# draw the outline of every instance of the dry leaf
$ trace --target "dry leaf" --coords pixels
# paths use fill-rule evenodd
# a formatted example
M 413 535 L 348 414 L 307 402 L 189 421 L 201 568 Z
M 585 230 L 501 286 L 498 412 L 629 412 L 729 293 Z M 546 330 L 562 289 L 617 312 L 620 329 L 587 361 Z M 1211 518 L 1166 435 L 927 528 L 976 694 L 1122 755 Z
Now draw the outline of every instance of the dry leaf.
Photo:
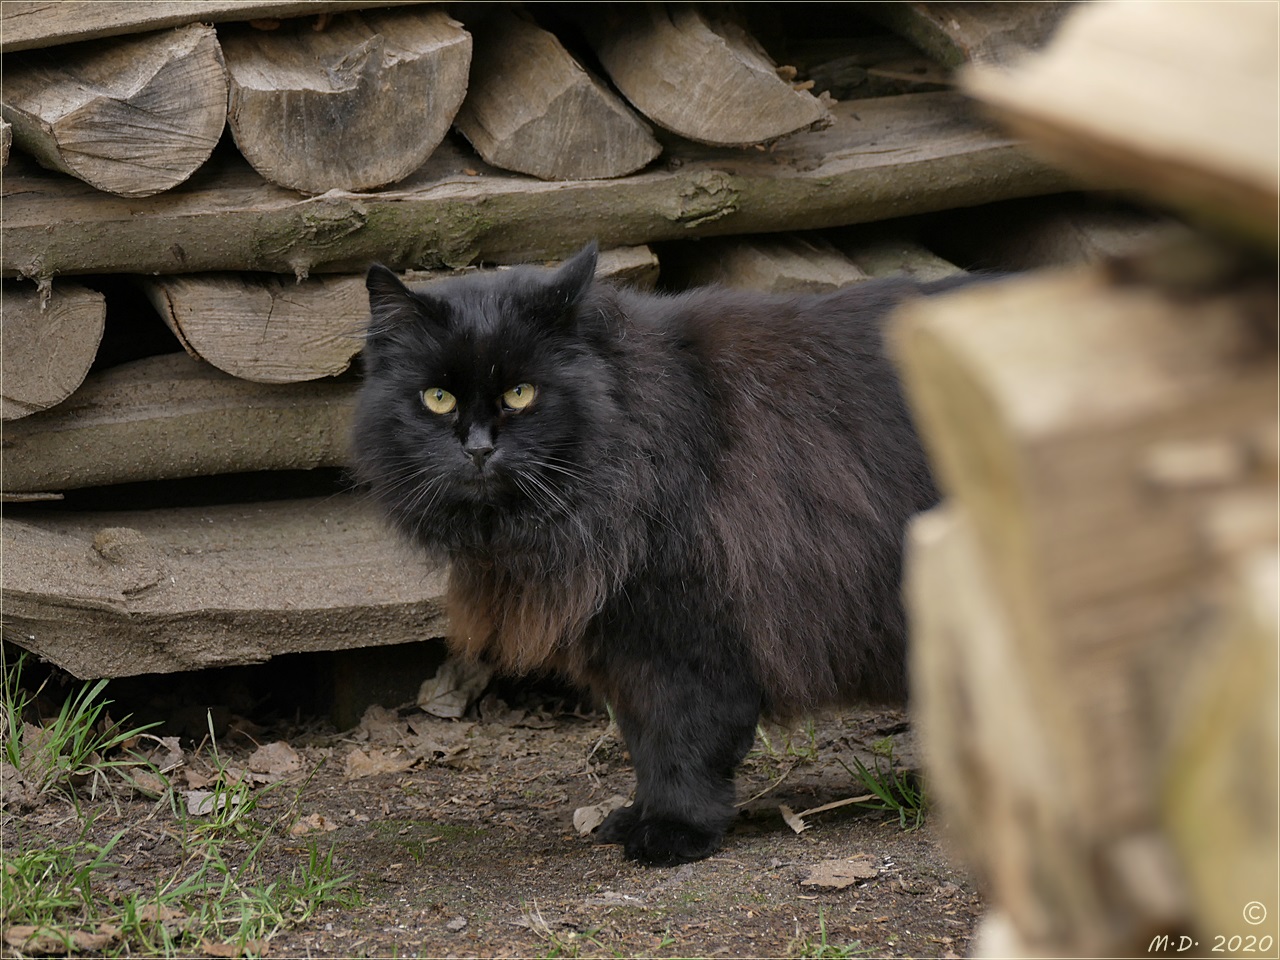
M 248 759 L 248 767 L 250 771 L 279 779 L 302 768 L 302 758 L 287 742 L 277 741 L 260 746 Z
M 860 854 L 845 860 L 830 860 L 816 865 L 810 869 L 801 884 L 805 886 L 837 890 L 846 888 L 861 880 L 870 879 L 879 875 L 879 868 L 876 858 L 867 854 Z
M 367 753 L 355 747 L 345 758 L 345 775 L 349 780 L 378 774 L 403 772 L 411 768 L 417 759 L 398 750 L 371 749 Z
M 27 925 L 11 925 L 4 931 L 4 941 L 21 952 L 30 955 L 67 955 L 72 952 L 101 952 L 118 938 L 114 932 L 104 927 L 97 933 L 83 930 L 70 931 L 70 944 L 61 936 L 45 931 L 37 932 L 38 927 Z
M 313 813 L 299 819 L 290 829 L 290 834 L 295 837 L 317 832 L 328 832 L 338 829 L 339 825 L 318 813 Z
M 779 806 L 779 810 L 783 819 L 790 828 L 798 835 L 808 828 L 808 826 L 801 817 L 794 813 L 789 806 L 784 804 Z
M 243 944 L 229 943 L 220 943 L 202 939 L 199 950 L 206 956 L 222 958 L 237 958 L 249 953 L 259 956 L 265 956 L 266 940 L 247 940 Z
M 235 806 L 240 803 L 240 797 L 236 795 L 230 795 L 225 791 L 218 792 L 203 790 L 188 790 L 182 792 L 187 807 L 188 813 L 194 816 L 206 816 L 223 809 L 229 801 Z
M 575 810 L 573 816 L 573 823 L 580 836 L 585 836 L 593 832 L 613 811 L 628 805 L 629 799 L 621 795 L 614 795 L 598 804 L 580 807 Z
M 417 705 L 426 712 L 435 716 L 449 718 L 458 718 L 464 715 L 468 707 L 480 694 L 488 684 L 492 676 L 492 667 L 452 658 L 443 663 L 432 678 L 423 682 L 417 695 Z

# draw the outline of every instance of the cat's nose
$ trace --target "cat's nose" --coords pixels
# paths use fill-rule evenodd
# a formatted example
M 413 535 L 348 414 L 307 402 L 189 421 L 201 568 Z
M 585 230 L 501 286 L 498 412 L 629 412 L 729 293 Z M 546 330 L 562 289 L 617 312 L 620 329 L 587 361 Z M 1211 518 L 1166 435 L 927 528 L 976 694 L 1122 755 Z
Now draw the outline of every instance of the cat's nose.
M 470 430 L 463 445 L 464 452 L 471 458 L 477 469 L 482 469 L 495 450 L 492 436 L 490 432 L 474 425 Z

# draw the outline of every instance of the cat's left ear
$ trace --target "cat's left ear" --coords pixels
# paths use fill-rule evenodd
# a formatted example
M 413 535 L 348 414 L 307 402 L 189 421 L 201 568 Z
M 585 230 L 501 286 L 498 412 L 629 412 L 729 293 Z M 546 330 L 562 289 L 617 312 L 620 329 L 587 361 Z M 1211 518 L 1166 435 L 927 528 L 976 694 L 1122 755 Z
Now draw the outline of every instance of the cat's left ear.
M 554 308 L 562 316 L 569 314 L 572 308 L 582 297 L 594 280 L 598 257 L 598 245 L 593 241 L 561 265 L 552 276 L 549 286 Z

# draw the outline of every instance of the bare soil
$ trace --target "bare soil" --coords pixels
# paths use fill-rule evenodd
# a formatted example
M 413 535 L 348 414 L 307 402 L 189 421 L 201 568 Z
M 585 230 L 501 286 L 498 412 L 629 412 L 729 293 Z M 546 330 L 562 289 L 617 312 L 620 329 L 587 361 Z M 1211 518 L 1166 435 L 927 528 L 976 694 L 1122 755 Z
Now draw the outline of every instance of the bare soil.
M 287 815 L 295 825 L 260 853 L 284 876 L 296 867 L 309 839 L 334 848 L 336 863 L 360 901 L 354 908 L 326 908 L 307 922 L 276 934 L 264 948 L 271 957 L 846 956 L 964 956 L 981 906 L 974 885 L 942 851 L 936 814 L 930 813 L 918 829 L 904 830 L 898 816 L 850 805 L 806 817 L 807 828 L 799 835 L 783 821 L 780 804 L 798 812 L 866 793 L 845 767 L 856 756 L 868 763 L 892 741 L 897 762 L 911 763 L 910 735 L 903 714 L 883 711 L 845 713 L 790 731 L 768 729 L 742 768 L 738 787 L 742 813 L 717 856 L 673 868 L 644 868 L 622 858 L 620 847 L 595 844 L 574 827 L 574 811 L 630 791 L 632 774 L 625 750 L 603 714 L 570 713 L 546 703 L 516 710 L 490 696 L 473 719 L 442 720 L 413 709 L 370 708 L 359 728 L 340 735 L 317 727 L 264 730 L 236 722 L 218 745 L 225 763 L 242 766 L 263 782 L 255 816 Z M 163 820 L 171 814 L 153 799 L 118 794 L 80 807 L 95 816 L 91 834 L 103 840 L 124 828 L 110 882 L 121 890 L 146 888 L 177 854 Z M 64 799 L 24 811 L 25 825 L 56 841 L 74 838 L 80 819 Z M 208 772 L 207 753 L 186 747 L 171 782 L 197 786 Z M 858 880 L 806 884 L 814 868 L 855 864 Z M 256 755 L 263 743 L 288 744 Z M 282 750 L 288 763 L 263 759 Z

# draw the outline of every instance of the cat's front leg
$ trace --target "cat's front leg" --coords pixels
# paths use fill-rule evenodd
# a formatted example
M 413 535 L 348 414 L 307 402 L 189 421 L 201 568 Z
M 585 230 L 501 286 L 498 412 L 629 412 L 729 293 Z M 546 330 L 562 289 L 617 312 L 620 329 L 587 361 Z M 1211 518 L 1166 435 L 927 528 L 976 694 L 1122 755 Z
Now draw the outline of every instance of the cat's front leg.
M 599 841 L 622 843 L 627 857 L 650 865 L 667 865 L 703 859 L 716 851 L 734 816 L 734 771 L 752 744 L 760 706 L 760 693 L 755 681 L 735 664 L 685 659 L 672 663 L 643 665 L 634 671 L 631 683 L 614 692 L 613 708 L 636 769 L 637 786 L 634 804 L 611 814 L 596 834 Z

